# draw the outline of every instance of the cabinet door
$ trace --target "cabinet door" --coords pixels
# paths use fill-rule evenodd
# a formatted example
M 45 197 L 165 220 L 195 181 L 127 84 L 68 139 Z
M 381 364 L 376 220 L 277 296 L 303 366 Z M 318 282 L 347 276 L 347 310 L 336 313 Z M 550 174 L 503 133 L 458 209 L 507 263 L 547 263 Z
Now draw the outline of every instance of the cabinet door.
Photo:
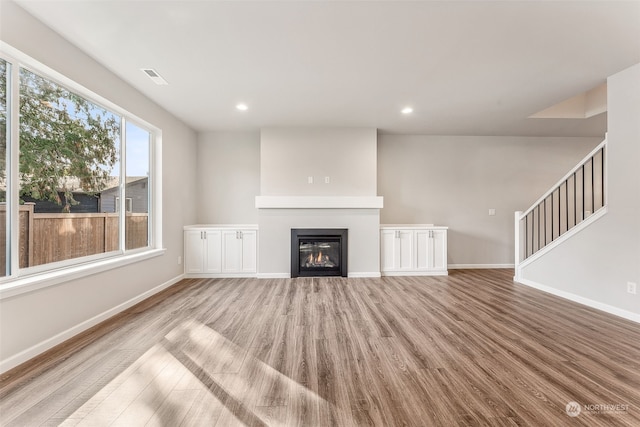
M 241 232 L 238 230 L 224 230 L 222 233 L 222 271 L 232 273 L 242 271 L 242 245 Z
M 415 235 L 416 247 L 415 245 L 416 255 L 416 270 L 426 270 L 430 269 L 432 264 L 433 264 L 432 260 L 433 248 L 432 241 L 430 237 L 430 230 L 416 230 Z
M 220 273 L 222 270 L 222 251 L 221 232 L 217 230 L 211 230 L 205 232 L 204 238 L 205 236 L 204 245 L 205 245 L 204 268 L 206 273 Z
M 397 259 L 396 246 L 397 248 L 396 239 L 396 230 L 382 230 L 380 239 L 381 247 L 381 271 L 389 271 L 396 270 L 399 265 L 399 261 Z
M 184 258 L 185 274 L 195 273 L 202 273 L 204 268 L 204 251 L 202 230 L 186 230 L 184 233 L 184 249 L 185 253 Z
M 246 273 L 252 273 L 257 272 L 257 231 L 253 230 L 241 230 L 242 252 L 242 271 Z
M 432 263 L 430 267 L 437 270 L 447 270 L 447 230 L 433 230 L 432 235 L 433 250 Z
M 447 270 L 447 251 L 446 230 L 416 230 L 416 250 L 417 270 Z
M 381 230 L 381 271 L 392 271 L 409 270 L 413 269 L 415 264 L 414 257 L 414 245 L 413 238 L 414 234 L 412 230 L 391 230 Z
M 399 263 L 398 270 L 411 270 L 415 268 L 414 253 L 414 234 L 413 230 L 399 230 L 398 245 L 399 254 L 398 257 Z

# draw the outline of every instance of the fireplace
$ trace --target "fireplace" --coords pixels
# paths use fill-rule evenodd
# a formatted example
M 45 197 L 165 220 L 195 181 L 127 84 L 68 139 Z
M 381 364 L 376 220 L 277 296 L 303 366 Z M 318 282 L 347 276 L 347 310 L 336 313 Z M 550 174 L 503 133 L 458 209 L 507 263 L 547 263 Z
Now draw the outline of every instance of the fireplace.
M 347 245 L 348 229 L 291 229 L 291 277 L 338 276 L 347 277 L 347 257 L 348 249 Z

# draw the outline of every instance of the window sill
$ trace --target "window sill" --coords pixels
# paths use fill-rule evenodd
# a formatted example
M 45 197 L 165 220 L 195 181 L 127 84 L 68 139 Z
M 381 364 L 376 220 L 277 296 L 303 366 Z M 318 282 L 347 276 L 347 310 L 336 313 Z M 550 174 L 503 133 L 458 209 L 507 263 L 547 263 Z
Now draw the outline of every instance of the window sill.
M 119 256 L 107 259 L 61 269 L 10 279 L 0 285 L 0 300 L 6 299 L 37 290 L 102 272 L 163 255 L 167 249 L 152 249 L 132 254 Z

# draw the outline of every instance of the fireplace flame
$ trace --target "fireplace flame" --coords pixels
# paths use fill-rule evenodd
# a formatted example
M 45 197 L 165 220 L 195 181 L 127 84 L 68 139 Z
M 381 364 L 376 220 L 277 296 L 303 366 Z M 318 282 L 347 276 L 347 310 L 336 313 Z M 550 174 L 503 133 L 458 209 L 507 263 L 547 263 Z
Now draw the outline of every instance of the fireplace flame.
M 303 263 L 300 265 L 309 268 L 316 268 L 321 267 L 332 268 L 336 267 L 336 263 L 331 259 L 329 254 L 330 252 L 318 250 L 308 254 L 309 255 L 305 255 Z

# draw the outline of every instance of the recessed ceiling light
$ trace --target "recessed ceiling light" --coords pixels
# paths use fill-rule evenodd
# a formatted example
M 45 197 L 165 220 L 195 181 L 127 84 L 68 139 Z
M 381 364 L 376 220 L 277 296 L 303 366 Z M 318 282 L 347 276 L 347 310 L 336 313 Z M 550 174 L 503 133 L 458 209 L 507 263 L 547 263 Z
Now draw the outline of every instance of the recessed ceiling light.
M 239 111 L 244 111 L 248 110 L 248 106 L 247 105 L 243 103 L 240 103 L 236 105 L 236 109 L 241 110 Z
M 413 108 L 411 107 L 406 107 L 401 110 L 402 115 L 403 114 L 411 114 L 413 112 Z

